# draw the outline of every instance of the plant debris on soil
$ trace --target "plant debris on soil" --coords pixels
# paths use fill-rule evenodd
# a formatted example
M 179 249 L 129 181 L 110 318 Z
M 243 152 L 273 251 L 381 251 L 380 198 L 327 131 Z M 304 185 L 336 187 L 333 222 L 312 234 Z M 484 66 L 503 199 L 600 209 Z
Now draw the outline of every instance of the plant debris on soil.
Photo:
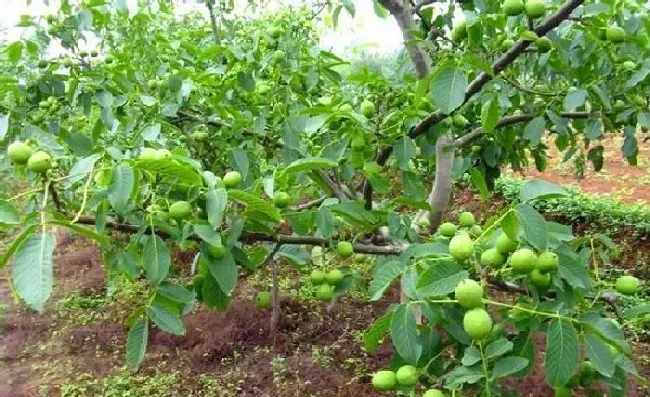
M 363 351 L 363 333 L 386 309 L 388 305 L 399 301 L 398 288 L 392 288 L 381 301 L 370 303 L 347 295 L 330 307 L 284 295 L 281 302 L 282 314 L 274 340 L 269 329 L 270 312 L 256 309 L 252 298 L 257 287 L 252 279 L 242 280 L 229 310 L 222 314 L 200 305 L 184 318 L 187 331 L 185 336 L 175 336 L 150 328 L 148 352 L 139 372 L 135 373 L 125 368 L 124 347 L 128 329 L 126 321 L 133 302 L 137 303 L 137 286 L 133 287 L 132 297 L 109 294 L 98 248 L 86 240 L 62 233 L 55 255 L 55 290 L 50 305 L 41 315 L 13 303 L 7 279 L 0 280 L 0 303 L 7 305 L 1 335 L 0 397 L 55 396 L 193 396 L 202 397 L 269 396 L 370 397 L 383 395 L 371 388 L 369 373 L 389 366 L 392 350 L 388 339 L 372 354 Z M 534 371 L 524 378 L 507 380 L 505 389 L 519 389 L 522 396 L 551 397 L 554 391 L 545 384 L 542 354 L 538 354 Z M 454 207 L 457 211 L 470 210 L 484 219 L 502 210 L 505 202 L 498 198 L 482 203 L 471 191 L 459 191 Z M 650 344 L 635 343 L 634 348 L 641 377 L 650 377 Z M 303 281 L 299 271 L 289 266 L 282 266 L 282 276 L 296 289 Z M 632 383 L 628 396 L 648 396 L 645 386 Z M 538 351 L 543 351 L 544 339 L 541 334 L 535 341 Z M 175 255 L 176 259 L 191 261 L 191 255 Z M 624 254 L 635 249 L 628 244 L 622 246 Z M 455 219 L 457 213 L 449 213 L 449 219 Z

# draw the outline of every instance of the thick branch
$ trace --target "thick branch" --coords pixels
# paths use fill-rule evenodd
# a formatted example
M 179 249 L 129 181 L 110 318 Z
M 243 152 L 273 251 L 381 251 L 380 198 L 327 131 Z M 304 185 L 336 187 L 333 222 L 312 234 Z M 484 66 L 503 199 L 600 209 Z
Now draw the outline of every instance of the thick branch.
M 519 114 L 517 115 L 508 116 L 501 119 L 497 122 L 496 128 L 502 127 L 518 123 L 525 122 L 532 120 L 535 116 L 528 114 Z M 459 148 L 464 146 L 479 136 L 483 133 L 482 127 L 477 127 L 469 133 L 458 138 L 454 142 L 454 146 Z M 590 112 L 564 112 L 560 114 L 562 118 L 579 119 L 586 119 L 594 114 Z

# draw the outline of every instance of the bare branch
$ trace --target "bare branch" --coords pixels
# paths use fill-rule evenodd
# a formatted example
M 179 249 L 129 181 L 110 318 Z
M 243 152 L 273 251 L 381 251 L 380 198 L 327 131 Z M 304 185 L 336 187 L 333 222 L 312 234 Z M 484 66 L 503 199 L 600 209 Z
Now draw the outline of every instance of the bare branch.
M 528 114 L 520 114 L 516 115 L 508 116 L 499 120 L 495 128 L 497 128 L 532 120 L 536 116 Z M 454 146 L 458 148 L 462 147 L 479 136 L 483 133 L 482 127 L 477 127 L 469 133 L 458 138 L 453 142 Z M 585 119 L 595 114 L 590 112 L 564 112 L 559 115 L 564 118 L 575 119 Z
M 214 0 L 209 0 L 205 2 L 208 9 L 211 25 L 213 35 L 215 43 L 215 44 L 220 45 L 221 41 L 219 31 L 217 24 L 216 17 L 214 11 Z

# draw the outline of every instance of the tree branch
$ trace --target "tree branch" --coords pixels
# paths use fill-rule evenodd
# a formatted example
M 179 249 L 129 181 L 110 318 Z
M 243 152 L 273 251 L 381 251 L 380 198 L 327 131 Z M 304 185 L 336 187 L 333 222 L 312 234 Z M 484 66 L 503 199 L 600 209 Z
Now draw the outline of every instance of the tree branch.
M 464 100 L 461 106 L 465 104 L 485 86 L 491 80 L 513 62 L 527 49 L 531 42 L 526 40 L 521 39 L 495 62 L 492 66 L 492 73 L 481 72 L 467 87 Z M 578 7 L 584 3 L 584 0 L 569 0 L 544 22 L 534 29 L 539 38 L 545 35 L 560 24 L 564 20 Z M 413 139 L 425 133 L 432 127 L 449 115 L 439 111 L 432 113 L 426 118 L 419 123 L 409 132 L 408 136 Z M 379 153 L 377 157 L 377 163 L 382 166 L 386 163 L 392 151 L 392 146 L 385 146 Z
M 535 116 L 528 114 L 520 114 L 516 115 L 508 116 L 499 120 L 495 128 L 502 127 L 518 123 L 525 122 L 532 120 Z M 453 145 L 458 148 L 462 147 L 472 141 L 483 133 L 482 127 L 477 127 L 469 133 L 458 138 L 454 141 Z M 559 115 L 564 118 L 577 119 L 586 119 L 594 114 L 590 112 L 564 112 Z
M 213 35 L 214 39 L 216 45 L 220 45 L 221 41 L 219 31 L 217 24 L 216 17 L 214 13 L 214 0 L 209 0 L 205 2 L 208 9 L 211 25 Z

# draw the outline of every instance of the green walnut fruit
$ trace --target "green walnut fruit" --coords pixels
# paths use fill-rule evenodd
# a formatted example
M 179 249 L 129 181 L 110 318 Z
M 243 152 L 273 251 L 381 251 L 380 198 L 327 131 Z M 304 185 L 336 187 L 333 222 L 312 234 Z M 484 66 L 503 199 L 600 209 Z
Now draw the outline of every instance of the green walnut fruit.
M 450 240 L 449 245 L 449 252 L 452 257 L 457 260 L 463 261 L 471 257 L 474 252 L 474 243 L 470 237 L 466 233 L 462 233 L 455 236 Z
M 636 277 L 630 276 L 622 276 L 617 279 L 615 283 L 615 287 L 616 291 L 622 294 L 628 295 L 632 295 L 638 293 L 640 286 L 640 281 Z
M 471 212 L 465 211 L 466 212 L 462 212 L 459 216 L 459 223 L 461 227 L 470 227 L 474 225 L 475 224 L 475 220 L 474 216 Z
M 444 394 L 438 389 L 429 389 L 421 396 L 424 397 L 444 397 Z
M 481 226 L 477 224 L 476 224 L 472 226 L 469 231 L 469 235 L 473 238 L 477 238 L 478 237 L 481 235 L 483 230 Z
M 397 381 L 395 372 L 391 371 L 388 371 L 379 371 L 374 374 L 372 380 L 372 384 L 375 389 L 379 391 L 387 391 L 392 390 L 396 387 Z
M 508 51 L 510 48 L 514 46 L 515 42 L 513 39 L 506 39 L 502 41 L 500 47 L 501 51 L 504 52 Z
M 366 146 L 365 138 L 362 136 L 356 136 L 352 139 L 351 143 L 351 147 L 353 151 L 360 152 L 365 150 Z
M 64 58 L 62 62 L 62 65 L 67 68 L 71 67 L 73 64 L 71 59 L 69 58 Z
M 524 5 L 523 1 L 519 0 L 505 0 L 503 7 L 504 14 L 508 16 L 516 16 L 521 14 L 524 10 Z
M 531 250 L 527 248 L 521 248 L 516 251 L 511 255 L 510 260 L 510 264 L 514 272 L 522 274 L 531 272 L 535 267 L 536 257 L 535 253 Z
M 638 106 L 641 107 L 645 107 L 647 106 L 647 102 L 646 98 L 640 95 L 634 95 L 632 98 L 633 103 Z
M 467 38 L 467 26 L 465 22 L 461 22 L 451 30 L 451 37 L 452 41 L 458 43 Z
M 482 266 L 488 266 L 494 268 L 500 268 L 505 262 L 505 258 L 498 249 L 494 248 L 489 248 L 481 254 L 480 262 Z
M 620 43 L 625 41 L 626 35 L 626 34 L 623 28 L 615 26 L 614 26 L 607 28 L 605 35 L 606 39 L 613 43 Z
M 47 67 L 48 65 L 48 61 L 44 60 L 39 60 L 38 63 L 38 68 L 40 68 L 42 69 Z
M 420 218 L 419 218 L 417 222 L 417 225 L 422 228 L 427 229 L 430 227 L 430 220 L 428 219 L 429 218 L 425 216 Z
M 463 319 L 463 326 L 466 333 L 474 340 L 481 340 L 490 334 L 493 324 L 492 320 L 487 311 L 482 308 L 474 308 L 466 312 Z
M 277 50 L 273 53 L 272 58 L 272 59 L 274 63 L 278 63 L 282 61 L 286 58 L 286 55 L 284 51 L 280 50 Z
M 115 60 L 113 56 L 109 55 L 107 57 L 106 55 L 105 62 L 108 64 L 112 64 L 114 61 Z
M 333 269 L 326 274 L 325 279 L 325 280 L 328 284 L 332 286 L 336 286 L 340 284 L 343 280 L 344 276 L 343 272 L 339 269 Z
M 539 269 L 535 268 L 530 273 L 529 277 L 530 281 L 535 287 L 540 288 L 547 288 L 551 283 L 551 275 L 548 273 L 542 273 Z
M 586 361 L 580 364 L 578 375 L 579 373 L 579 385 L 583 387 L 587 387 L 592 385 L 596 379 L 596 373 L 595 369 L 593 365 L 590 361 Z
M 518 242 L 512 240 L 503 232 L 497 239 L 495 245 L 498 251 L 505 254 L 515 251 L 518 245 Z
M 341 241 L 337 243 L 336 250 L 339 255 L 343 257 L 351 257 L 354 252 L 353 246 L 352 243 L 345 241 Z
M 82 57 L 86 57 L 88 56 L 88 52 L 83 50 L 79 52 L 79 56 Z
M 627 70 L 634 70 L 637 68 L 637 64 L 635 62 L 631 61 L 628 60 L 623 63 L 623 68 Z
M 158 87 L 158 81 L 154 79 L 150 79 L 152 80 L 148 80 L 147 85 L 149 89 L 154 89 Z
M 223 180 L 224 184 L 226 188 L 235 188 L 239 186 L 242 182 L 242 177 L 240 173 L 236 171 L 229 171 L 224 175 Z
M 37 151 L 30 156 L 27 162 L 27 169 L 35 173 L 42 174 L 46 173 L 52 166 L 52 161 L 51 156 L 47 153 L 43 151 Z
M 324 272 L 319 269 L 314 269 L 311 273 L 309 277 L 310 282 L 316 285 L 321 285 L 324 281 L 325 283 L 326 275 Z
M 47 22 L 51 24 L 52 23 L 56 21 L 56 16 L 52 14 L 48 14 L 46 17 Z
M 483 306 L 482 300 L 484 295 L 484 289 L 479 283 L 472 279 L 465 279 L 458 284 L 454 291 L 456 299 L 460 305 L 467 309 L 471 309 Z
M 321 284 L 318 288 L 316 292 L 316 298 L 321 301 L 331 301 L 334 295 L 332 286 L 331 286 L 327 284 Z
M 185 201 L 177 201 L 169 206 L 169 213 L 172 218 L 179 219 L 184 219 L 190 216 L 191 212 L 191 206 L 189 202 Z
M 525 4 L 524 10 L 527 16 L 534 19 L 542 17 L 546 12 L 546 6 L 542 0 L 527 0 Z
M 549 38 L 545 37 L 541 37 L 535 40 L 535 45 L 540 52 L 545 53 L 549 52 L 552 48 L 552 42 Z
M 454 126 L 458 128 L 462 128 L 466 127 L 469 123 L 469 121 L 463 115 L 457 114 L 453 116 L 452 117 L 452 121 Z
M 26 164 L 33 153 L 33 151 L 30 146 L 25 143 L 17 141 L 9 145 L 7 151 L 8 156 L 11 161 L 15 164 L 22 165 Z
M 159 160 L 164 160 L 171 159 L 172 157 L 172 153 L 167 149 L 158 149 L 155 151 L 154 158 L 154 159 Z
M 255 300 L 256 306 L 259 309 L 267 309 L 271 307 L 272 301 L 272 296 L 270 292 L 268 291 L 260 291 L 257 295 Z
M 361 103 L 360 108 L 361 112 L 366 118 L 370 118 L 376 114 L 376 108 L 374 103 L 370 101 L 366 100 L 365 100 Z
M 93 50 L 90 52 L 90 56 L 93 57 L 97 57 L 99 55 L 98 52 L 99 51 Z
M 144 148 L 143 148 L 139 155 L 139 158 L 145 160 L 152 160 L 156 158 L 156 149 L 146 147 Z
M 288 206 L 290 202 L 290 197 L 288 193 L 281 191 L 279 191 L 274 194 L 273 201 L 274 205 L 279 208 L 284 208 Z
M 472 145 L 471 148 L 471 152 L 473 153 L 477 153 L 481 152 L 482 148 L 480 145 Z
M 549 272 L 553 271 L 557 269 L 559 265 L 559 257 L 554 252 L 547 251 L 540 253 L 537 258 L 535 268 L 542 272 Z
M 216 244 L 218 245 L 210 245 L 208 249 L 209 254 L 213 257 L 217 259 L 223 258 L 225 256 L 226 252 L 226 248 L 225 246 L 221 244 Z
M 282 34 L 283 30 L 278 26 L 272 26 L 269 30 L 269 34 L 272 38 L 277 39 Z
M 447 237 L 452 237 L 456 234 L 457 230 L 457 226 L 454 224 L 450 222 L 445 222 L 439 226 L 438 231 L 442 236 Z M 427 218 L 422 218 L 425 219 Z
M 365 255 L 361 254 L 355 254 L 354 257 L 354 262 L 359 264 L 364 263 L 366 259 Z
M 207 132 L 203 131 L 194 131 L 190 136 L 191 139 L 198 142 L 205 141 L 209 138 L 209 134 Z
M 412 365 L 404 365 L 397 370 L 395 375 L 397 383 L 402 386 L 412 386 L 416 384 L 418 379 L 417 368 Z
M 619 99 L 617 100 L 616 100 L 613 106 L 613 110 L 617 111 L 618 112 L 623 111 L 626 107 L 626 105 L 624 101 L 620 99 Z

